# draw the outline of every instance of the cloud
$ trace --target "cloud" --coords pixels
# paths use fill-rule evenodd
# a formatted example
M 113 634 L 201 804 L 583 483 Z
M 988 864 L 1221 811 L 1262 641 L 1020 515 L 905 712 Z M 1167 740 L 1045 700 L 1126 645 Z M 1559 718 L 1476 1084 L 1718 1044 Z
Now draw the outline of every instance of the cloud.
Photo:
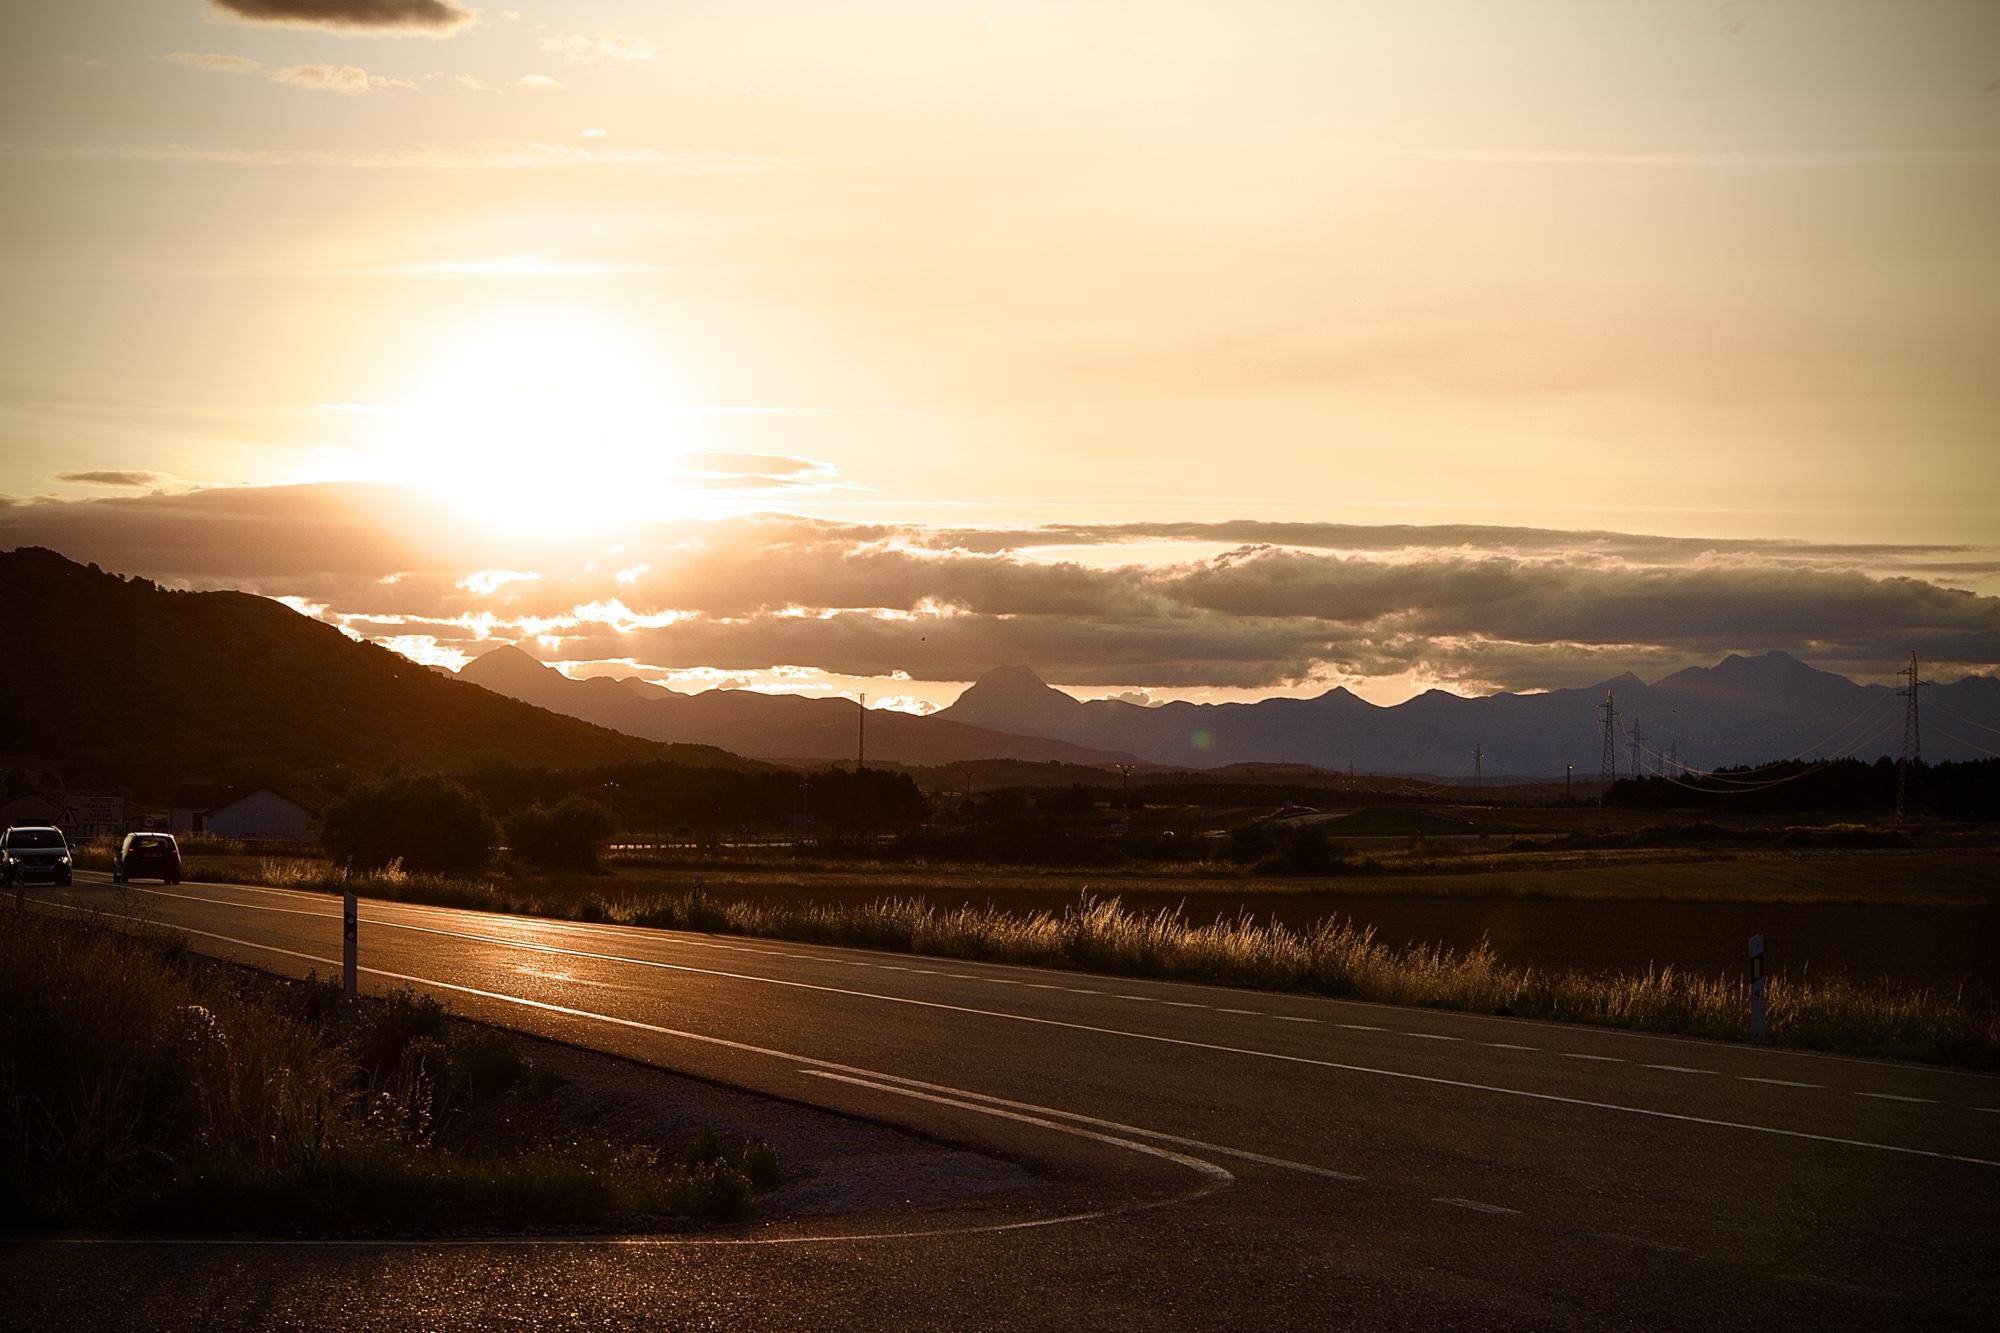
M 449 36 L 475 23 L 479 12 L 453 0 L 210 0 L 212 16 L 247 23 L 309 27 L 352 34 Z
M 56 474 L 56 479 L 64 482 L 115 487 L 143 487 L 167 480 L 166 474 L 143 470 L 91 470 Z
M 548 76 L 540 74 L 529 74 L 521 77 L 518 81 L 518 86 L 536 91 L 564 89 L 566 85 L 559 81 Z
M 580 33 L 556 33 L 537 38 L 537 46 L 544 52 L 562 57 L 568 63 L 589 63 L 601 57 L 629 63 L 651 63 L 657 50 L 649 40 L 636 36 L 601 31 L 595 39 Z
M 220 72 L 246 74 L 261 71 L 266 67 L 261 62 L 237 55 L 217 53 L 176 52 L 155 58 L 163 62 L 174 63 L 196 68 Z
M 370 90 L 371 79 L 361 67 L 349 65 L 337 67 L 329 64 L 304 64 L 275 70 L 270 74 L 270 80 L 313 90 L 350 94 L 365 94 Z
M 544 657 L 753 672 L 786 662 L 854 676 L 904 671 L 917 680 L 967 680 L 1002 662 L 1025 662 L 1074 687 L 1260 688 L 1412 674 L 1471 689 L 1579 686 L 1632 669 L 1651 676 L 1735 653 L 1783 649 L 1825 668 L 1878 677 L 1913 649 L 1945 675 L 2000 666 L 2000 600 L 1912 572 L 1925 564 L 1990 568 L 1997 553 L 1983 548 L 1732 541 L 1519 528 L 1240 524 L 1112 525 L 973 530 L 771 516 L 634 526 L 586 537 L 525 538 L 461 522 L 420 492 L 390 486 L 323 485 L 0 503 L 0 548 L 39 543 L 116 570 L 204 587 L 234 586 L 325 606 L 323 617 L 367 637 L 427 636 L 428 652 L 466 652 L 501 641 L 541 642 Z M 687 459 L 731 478 L 812 476 L 817 463 L 783 456 L 722 454 Z M 1289 539 L 1216 546 L 1221 533 Z M 1063 550 L 1098 551 L 1090 562 L 1046 554 Z

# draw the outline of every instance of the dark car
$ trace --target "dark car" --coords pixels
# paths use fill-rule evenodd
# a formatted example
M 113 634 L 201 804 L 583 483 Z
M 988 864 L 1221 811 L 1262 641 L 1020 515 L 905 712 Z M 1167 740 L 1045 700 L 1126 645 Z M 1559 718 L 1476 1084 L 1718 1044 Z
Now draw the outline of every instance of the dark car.
M 72 864 L 68 846 L 59 828 L 44 826 L 15 826 L 0 835 L 0 882 L 10 887 L 40 881 L 67 888 L 72 882 Z
M 181 861 L 175 838 L 170 833 L 136 832 L 126 834 L 115 856 L 112 877 L 115 882 L 130 882 L 134 877 L 157 878 L 167 884 L 179 884 L 181 875 Z

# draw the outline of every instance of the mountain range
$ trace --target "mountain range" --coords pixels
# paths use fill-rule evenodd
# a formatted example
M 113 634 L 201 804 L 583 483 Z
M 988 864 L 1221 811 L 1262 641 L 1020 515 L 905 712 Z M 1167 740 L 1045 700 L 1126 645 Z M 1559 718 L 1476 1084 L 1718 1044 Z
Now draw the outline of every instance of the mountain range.
M 924 767 L 985 758 L 1093 765 L 1140 762 L 1136 756 L 1113 747 L 1091 747 L 1060 737 L 887 710 L 869 710 L 862 734 L 861 706 L 853 700 L 765 694 L 746 690 L 713 690 L 685 695 L 633 677 L 573 679 L 515 647 L 505 646 L 479 656 L 459 671 L 459 678 L 527 703 L 650 740 L 715 746 L 749 757 L 812 761 L 853 761 L 864 742 L 868 759 Z
M 1617 772 L 1659 768 L 1671 758 L 1701 769 L 1793 758 L 1900 753 L 1904 710 L 1901 691 L 1822 671 L 1780 651 L 1757 656 L 1728 656 L 1713 667 L 1691 667 L 1649 683 L 1630 672 L 1585 688 L 1467 698 L 1435 689 L 1393 706 L 1377 706 L 1340 687 L 1310 699 L 1270 698 L 1255 703 L 1142 705 L 1118 700 L 1081 701 L 1048 685 L 1027 666 L 1000 667 L 984 675 L 950 707 L 925 717 L 879 710 L 868 713 L 868 755 L 884 761 L 926 765 L 995 757 L 1204 768 L 1243 763 L 1288 763 L 1367 772 L 1472 777 L 1476 748 L 1482 776 L 1560 777 L 1571 764 L 1579 777 L 1596 777 L 1602 758 L 1601 710 L 1608 696 L 1617 713 Z M 735 689 L 683 696 L 635 678 L 572 680 L 517 649 L 502 647 L 465 666 L 460 677 L 547 708 L 652 739 L 700 742 L 756 757 L 845 760 L 855 754 L 858 707 L 853 701 L 773 696 Z M 1923 688 L 1923 756 L 1929 760 L 1981 758 L 2000 749 L 2000 679 L 1977 676 Z

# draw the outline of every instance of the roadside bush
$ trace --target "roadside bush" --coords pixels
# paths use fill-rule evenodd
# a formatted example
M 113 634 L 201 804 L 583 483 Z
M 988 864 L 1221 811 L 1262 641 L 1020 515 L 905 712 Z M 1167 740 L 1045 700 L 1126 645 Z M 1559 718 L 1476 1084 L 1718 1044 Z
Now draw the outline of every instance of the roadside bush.
M 376 869 L 399 861 L 404 869 L 419 873 L 471 870 L 488 862 L 500 831 L 477 796 L 450 780 L 434 775 L 396 775 L 375 783 L 358 784 L 325 812 L 322 839 L 336 859 L 352 855 L 359 868 Z
M 505 823 L 510 855 L 533 864 L 595 871 L 600 851 L 616 829 L 616 819 L 606 807 L 579 796 L 569 796 L 550 809 L 537 805 L 510 815 Z

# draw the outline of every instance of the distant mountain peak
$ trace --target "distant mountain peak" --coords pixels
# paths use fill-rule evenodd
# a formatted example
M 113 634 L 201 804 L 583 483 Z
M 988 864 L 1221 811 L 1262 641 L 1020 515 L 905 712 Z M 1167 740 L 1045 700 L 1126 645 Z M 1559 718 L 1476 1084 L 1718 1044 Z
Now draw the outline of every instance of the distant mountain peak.
M 992 690 L 1011 690 L 1028 689 L 1045 690 L 1050 688 L 1033 668 L 1025 665 L 1006 665 L 993 668 L 979 677 L 972 688 Z

